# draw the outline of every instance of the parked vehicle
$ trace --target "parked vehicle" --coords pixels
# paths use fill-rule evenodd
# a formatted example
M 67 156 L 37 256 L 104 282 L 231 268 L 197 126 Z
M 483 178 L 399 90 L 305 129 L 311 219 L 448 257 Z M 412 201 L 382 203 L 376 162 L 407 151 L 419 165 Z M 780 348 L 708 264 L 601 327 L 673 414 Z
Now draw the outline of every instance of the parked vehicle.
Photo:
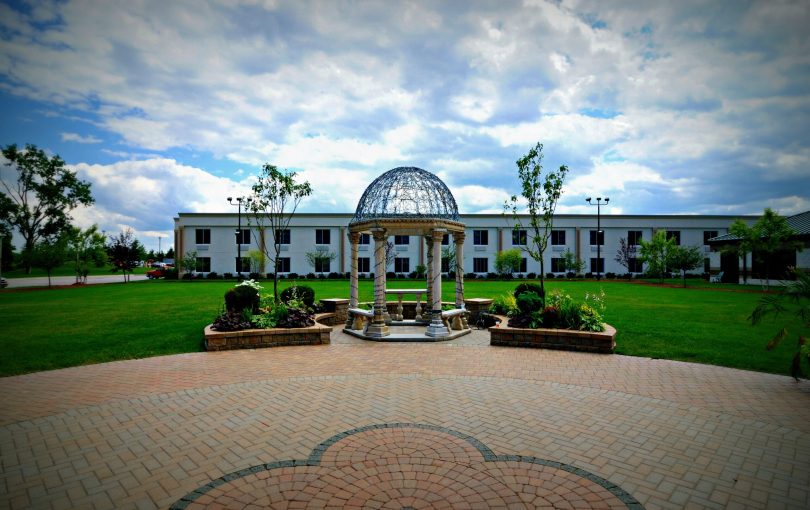
M 147 278 L 152 279 L 160 278 L 164 278 L 169 270 L 173 269 L 172 267 L 164 265 L 165 266 L 155 269 L 151 270 L 146 273 Z

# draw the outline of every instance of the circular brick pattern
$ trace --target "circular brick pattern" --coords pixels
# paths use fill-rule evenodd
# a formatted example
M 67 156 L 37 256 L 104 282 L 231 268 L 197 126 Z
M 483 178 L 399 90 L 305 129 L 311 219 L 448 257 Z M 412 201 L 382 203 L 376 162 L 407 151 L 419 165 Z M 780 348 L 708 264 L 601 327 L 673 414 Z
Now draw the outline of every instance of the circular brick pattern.
M 174 504 L 171 509 L 226 508 L 378 508 L 382 509 L 481 508 L 642 508 L 641 504 L 621 488 L 599 477 L 573 466 L 531 457 L 497 455 L 476 439 L 446 428 L 420 424 L 384 424 L 364 427 L 338 434 L 320 444 L 306 460 L 282 461 L 256 466 L 226 475 L 188 494 Z

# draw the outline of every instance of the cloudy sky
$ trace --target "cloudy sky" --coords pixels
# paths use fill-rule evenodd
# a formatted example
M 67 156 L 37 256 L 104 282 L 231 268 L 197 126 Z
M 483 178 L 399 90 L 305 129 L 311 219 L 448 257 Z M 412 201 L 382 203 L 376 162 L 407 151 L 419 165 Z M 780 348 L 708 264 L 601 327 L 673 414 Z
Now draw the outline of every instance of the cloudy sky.
M 786 215 L 810 209 L 810 5 L 807 1 L 649 1 L 401 2 L 244 0 L 128 1 L 0 2 L 0 145 L 32 143 L 61 156 L 92 185 L 97 205 L 73 214 L 80 224 L 98 223 L 110 232 L 130 225 L 147 247 L 157 247 L 157 235 L 169 236 L 177 212 L 224 212 L 232 209 L 224 198 L 246 191 L 264 161 L 297 171 L 314 186 L 315 194 L 301 205 L 304 211 L 352 212 L 364 188 L 380 173 L 397 166 L 419 166 L 437 174 L 451 187 L 462 213 L 500 212 L 505 198 L 518 191 L 515 161 L 539 140 L 545 145 L 545 168 L 568 164 L 570 172 L 559 212 L 588 213 L 585 196 L 610 196 L 609 214 L 749 214 L 771 207 Z

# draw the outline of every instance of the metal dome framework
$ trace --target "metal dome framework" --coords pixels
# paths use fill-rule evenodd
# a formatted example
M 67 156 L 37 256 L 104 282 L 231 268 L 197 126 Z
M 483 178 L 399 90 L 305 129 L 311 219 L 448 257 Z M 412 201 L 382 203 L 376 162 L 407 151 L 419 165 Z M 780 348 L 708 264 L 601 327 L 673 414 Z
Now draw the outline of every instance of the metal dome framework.
M 407 218 L 420 219 L 442 219 L 456 222 L 460 221 L 456 201 L 444 182 L 432 173 L 416 167 L 399 167 L 388 171 L 381 175 L 368 186 L 358 203 L 355 215 L 349 225 L 379 219 Z
M 442 339 L 453 337 L 444 322 L 441 299 L 441 278 L 442 240 L 447 235 L 452 235 L 456 252 L 455 278 L 456 284 L 456 308 L 462 312 L 452 329 L 470 330 L 463 318 L 464 299 L 463 294 L 463 246 L 466 226 L 460 221 L 456 201 L 447 186 L 436 175 L 417 167 L 398 167 L 383 173 L 367 187 L 358 203 L 354 217 L 349 224 L 348 235 L 351 247 L 350 310 L 358 307 L 358 259 L 361 234 L 372 234 L 374 246 L 374 308 L 373 319 L 360 334 L 354 328 L 360 324 L 350 316 L 346 325 L 346 331 L 365 338 L 381 339 L 390 335 L 388 324 L 392 323 L 386 304 L 386 247 L 389 237 L 395 235 L 417 236 L 420 244 L 420 260 L 427 247 L 426 276 L 426 301 L 430 308 L 430 320 L 424 337 Z M 359 309 L 354 319 L 361 315 Z

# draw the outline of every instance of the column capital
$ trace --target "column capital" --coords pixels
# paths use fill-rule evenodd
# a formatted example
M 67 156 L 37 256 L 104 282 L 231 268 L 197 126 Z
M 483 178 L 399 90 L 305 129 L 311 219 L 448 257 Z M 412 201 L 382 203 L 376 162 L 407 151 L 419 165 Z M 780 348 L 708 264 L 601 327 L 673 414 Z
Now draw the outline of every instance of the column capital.
M 383 241 L 387 240 L 388 237 L 386 229 L 382 228 L 373 228 L 375 229 L 371 229 L 371 231 L 372 235 L 376 242 L 377 241 Z
M 466 233 L 463 231 L 459 231 L 461 232 L 453 232 L 453 237 L 456 244 L 463 243 L 466 237 Z
M 430 231 L 430 236 L 434 242 L 440 242 L 442 241 L 445 234 L 447 234 L 447 230 L 445 229 L 434 229 Z
M 359 232 L 354 232 L 348 231 L 347 236 L 349 240 L 352 244 L 358 244 L 360 239 L 361 233 Z

